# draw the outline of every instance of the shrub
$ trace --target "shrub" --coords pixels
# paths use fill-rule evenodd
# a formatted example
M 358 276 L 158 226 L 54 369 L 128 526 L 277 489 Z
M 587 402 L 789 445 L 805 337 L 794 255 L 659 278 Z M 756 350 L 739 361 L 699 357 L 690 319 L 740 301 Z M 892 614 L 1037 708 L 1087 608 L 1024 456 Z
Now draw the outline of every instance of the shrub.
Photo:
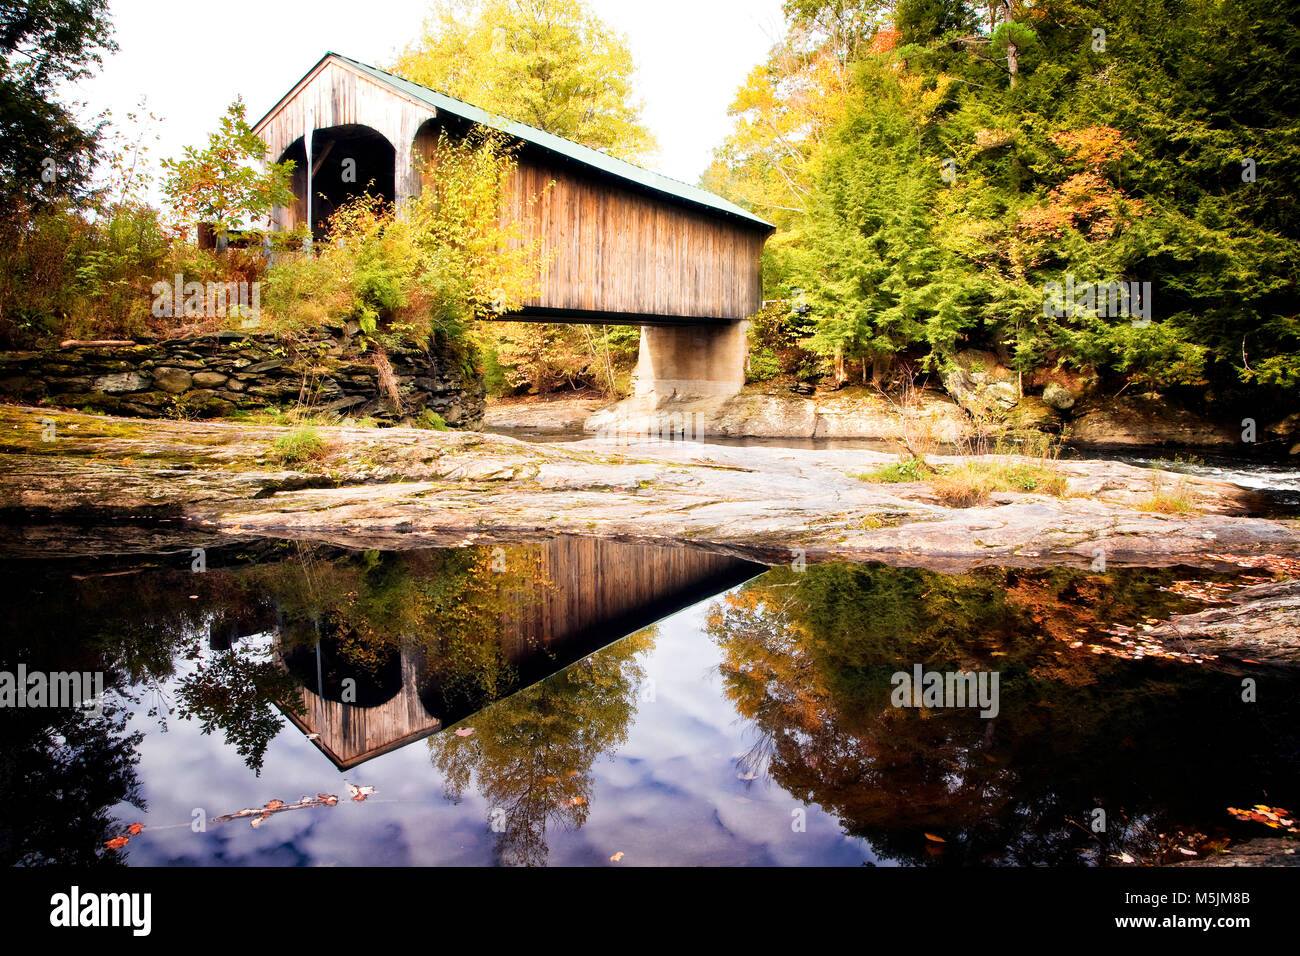
M 525 241 L 516 225 L 503 224 L 498 209 L 500 185 L 513 169 L 514 157 L 498 139 L 477 133 L 455 143 L 443 136 L 435 150 L 436 173 L 425 177 L 421 194 L 407 202 L 398 215 L 379 197 L 364 194 L 341 206 L 329 220 L 327 239 L 311 251 L 284 255 L 267 276 L 265 309 L 276 326 L 299 327 L 318 323 L 327 317 L 355 318 L 365 336 L 389 347 L 408 342 L 424 345 L 435 334 L 460 341 L 472 319 L 512 311 L 535 290 L 540 277 L 541 240 Z

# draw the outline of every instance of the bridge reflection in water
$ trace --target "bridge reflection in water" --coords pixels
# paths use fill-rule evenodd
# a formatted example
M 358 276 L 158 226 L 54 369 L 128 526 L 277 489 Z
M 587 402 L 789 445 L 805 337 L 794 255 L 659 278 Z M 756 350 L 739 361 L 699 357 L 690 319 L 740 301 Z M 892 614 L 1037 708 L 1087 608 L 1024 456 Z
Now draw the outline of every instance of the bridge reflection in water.
M 321 600 L 285 600 L 283 588 L 272 588 L 261 602 L 245 603 L 236 618 L 218 617 L 209 625 L 212 648 L 226 650 L 239 635 L 274 632 L 276 658 L 294 679 L 297 699 L 281 700 L 279 708 L 339 769 L 347 769 L 433 733 L 633 632 L 753 577 L 765 568 L 742 560 L 696 549 L 656 547 L 568 536 L 540 544 L 445 551 L 366 553 L 353 556 L 366 586 L 349 588 L 338 573 L 347 560 L 324 561 L 317 550 L 299 555 L 308 591 L 321 594 Z

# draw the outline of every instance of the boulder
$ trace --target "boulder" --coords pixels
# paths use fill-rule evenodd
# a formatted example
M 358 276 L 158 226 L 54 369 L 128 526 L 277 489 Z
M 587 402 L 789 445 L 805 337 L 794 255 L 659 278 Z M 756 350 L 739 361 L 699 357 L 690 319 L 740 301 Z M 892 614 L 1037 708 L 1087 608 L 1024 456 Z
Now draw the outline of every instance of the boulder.
M 990 352 L 970 349 L 959 352 L 950 359 L 942 377 L 944 387 L 958 404 L 977 415 L 983 415 L 996 410 L 1010 410 L 1021 398 L 1015 373 L 1003 366 L 997 356 Z
M 1031 396 L 1026 396 L 1007 412 L 1005 418 L 1005 423 L 1013 428 L 1052 431 L 1059 427 L 1060 418 L 1055 409 L 1041 399 Z
M 1052 381 L 1043 388 L 1042 401 L 1048 406 L 1059 411 L 1067 411 L 1073 407 L 1076 400 L 1074 395 L 1066 388 Z
M 1146 393 L 1139 395 L 1122 395 L 1088 404 L 1077 409 L 1071 428 L 1071 442 L 1082 445 L 1146 447 L 1164 445 L 1179 445 L 1211 447 L 1233 445 L 1239 436 L 1232 430 L 1201 418 L 1171 403 L 1159 393 Z
M 1295 412 L 1266 427 L 1267 432 L 1280 438 L 1287 439 L 1293 438 L 1300 434 L 1300 412 Z

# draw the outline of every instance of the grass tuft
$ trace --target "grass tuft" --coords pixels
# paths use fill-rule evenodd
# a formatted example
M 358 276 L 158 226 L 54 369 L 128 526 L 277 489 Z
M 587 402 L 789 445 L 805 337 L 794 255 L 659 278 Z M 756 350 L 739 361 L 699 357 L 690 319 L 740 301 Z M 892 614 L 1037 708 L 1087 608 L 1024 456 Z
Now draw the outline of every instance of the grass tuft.
M 325 443 L 317 429 L 310 426 L 296 428 L 274 441 L 271 455 L 284 464 L 292 464 L 323 459 L 326 455 Z

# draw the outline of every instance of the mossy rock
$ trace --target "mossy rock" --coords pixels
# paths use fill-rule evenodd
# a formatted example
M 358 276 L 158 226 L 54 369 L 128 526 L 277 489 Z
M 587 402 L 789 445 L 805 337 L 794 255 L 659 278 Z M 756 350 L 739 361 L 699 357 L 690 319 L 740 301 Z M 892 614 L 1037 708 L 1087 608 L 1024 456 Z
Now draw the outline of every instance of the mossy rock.
M 1016 429 L 1034 429 L 1044 431 L 1056 431 L 1060 425 L 1060 417 L 1053 408 L 1037 397 L 1026 396 L 1018 401 L 1015 405 L 1005 413 L 1004 421 L 1006 425 Z

